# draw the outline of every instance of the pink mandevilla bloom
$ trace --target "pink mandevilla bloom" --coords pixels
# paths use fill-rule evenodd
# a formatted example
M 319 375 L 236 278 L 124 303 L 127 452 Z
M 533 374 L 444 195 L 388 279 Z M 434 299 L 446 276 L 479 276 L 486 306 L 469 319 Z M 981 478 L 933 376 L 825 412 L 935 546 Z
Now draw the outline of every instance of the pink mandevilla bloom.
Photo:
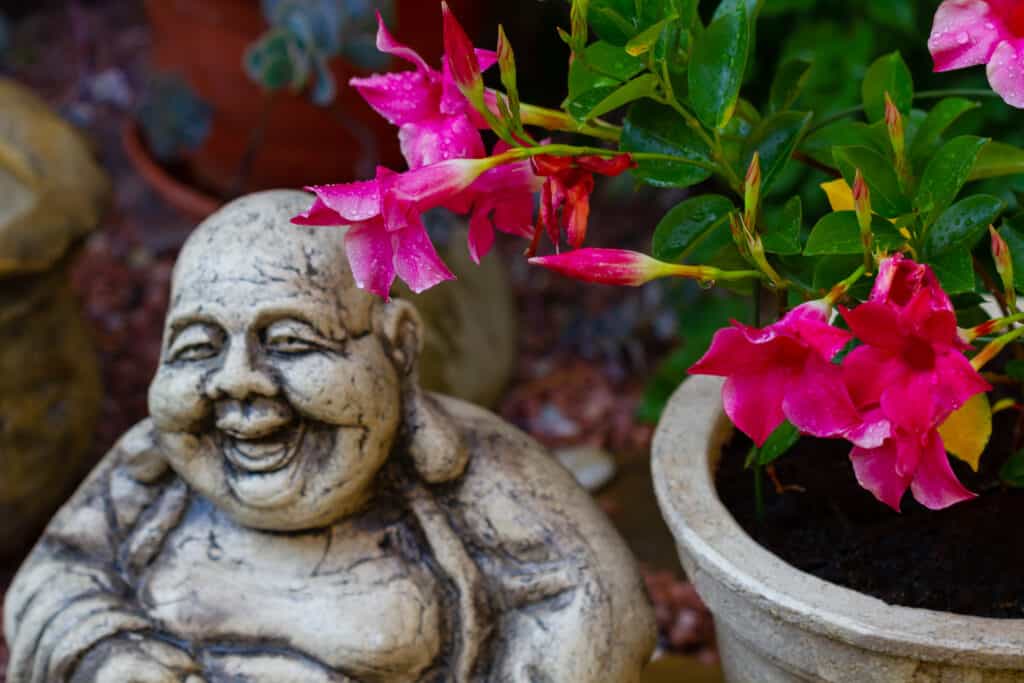
M 397 41 L 390 33 L 378 12 L 377 49 L 415 65 L 413 70 L 374 75 L 364 78 L 352 78 L 350 83 L 374 109 L 392 124 L 399 126 L 399 136 L 402 152 L 410 167 L 414 169 L 443 160 L 457 158 L 477 158 L 485 155 L 485 147 L 479 129 L 488 127 L 486 123 L 463 96 L 451 75 L 447 57 L 443 61 L 442 71 L 431 68 L 418 53 Z M 497 61 L 496 52 L 476 49 L 475 54 L 478 67 L 485 71 Z M 445 22 L 456 20 L 452 17 Z
M 455 200 L 483 173 L 495 165 L 489 158 L 450 160 L 399 174 L 380 166 L 375 180 L 350 183 L 309 187 L 317 196 L 309 210 L 291 220 L 296 224 L 322 226 L 349 226 L 345 236 L 346 251 L 357 285 L 387 299 L 396 275 L 417 293 L 454 277 L 438 255 L 427 234 L 421 218 L 422 212 Z
M 928 46 L 933 57 L 936 71 L 945 71 L 986 64 L 988 79 L 993 89 L 1009 104 L 1024 109 L 1024 3 L 1019 0 L 945 0 L 936 12 Z
M 967 346 L 959 337 L 953 306 L 930 268 L 897 255 L 883 261 L 869 301 L 852 310 L 841 310 L 844 318 L 862 345 L 853 350 L 843 362 L 845 383 L 859 411 L 880 415 L 892 425 L 892 436 L 876 448 L 856 446 L 850 454 L 859 482 L 880 500 L 897 510 L 908 486 L 919 503 L 934 510 L 974 497 L 953 474 L 938 428 L 948 416 L 973 396 L 991 388 L 962 354 Z
M 724 376 L 723 403 L 726 412 L 736 426 L 760 446 L 786 418 L 804 432 L 820 436 L 848 435 L 864 444 L 878 445 L 887 434 L 862 428 L 862 421 L 845 398 L 840 368 L 830 361 L 851 339 L 850 334 L 829 324 L 830 307 L 824 301 L 813 301 L 795 307 L 779 321 L 762 329 L 755 328 L 734 321 L 732 326 L 717 332 L 707 353 L 690 369 L 689 373 Z

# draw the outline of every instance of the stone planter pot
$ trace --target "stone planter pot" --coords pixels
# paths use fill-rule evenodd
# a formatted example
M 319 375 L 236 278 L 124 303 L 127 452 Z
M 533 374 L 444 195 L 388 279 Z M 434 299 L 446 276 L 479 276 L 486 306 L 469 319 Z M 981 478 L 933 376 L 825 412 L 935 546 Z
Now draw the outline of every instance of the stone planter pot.
M 733 428 L 721 408 L 721 379 L 695 376 L 675 393 L 662 418 L 653 443 L 653 471 L 658 502 L 674 535 L 685 570 L 715 616 L 719 646 L 727 681 L 738 683 L 846 682 L 855 683 L 1000 683 L 1024 680 L 1024 620 L 990 619 L 892 606 L 872 597 L 824 581 L 791 567 L 747 536 L 717 497 L 713 474 L 723 445 L 731 438 Z

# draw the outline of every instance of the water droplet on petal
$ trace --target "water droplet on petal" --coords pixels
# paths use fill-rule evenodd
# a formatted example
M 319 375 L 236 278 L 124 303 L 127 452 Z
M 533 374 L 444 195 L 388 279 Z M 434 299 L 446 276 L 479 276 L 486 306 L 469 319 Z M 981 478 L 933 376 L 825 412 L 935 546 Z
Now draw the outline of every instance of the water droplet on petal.
M 956 39 L 957 43 L 961 45 L 966 45 L 970 40 L 968 33 L 964 31 L 957 34 Z

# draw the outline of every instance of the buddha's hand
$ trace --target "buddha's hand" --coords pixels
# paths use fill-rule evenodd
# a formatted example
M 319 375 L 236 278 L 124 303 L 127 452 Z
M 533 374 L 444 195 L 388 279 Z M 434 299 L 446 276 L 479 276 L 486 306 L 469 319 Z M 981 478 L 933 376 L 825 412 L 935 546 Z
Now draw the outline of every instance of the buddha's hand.
M 161 641 L 132 634 L 128 634 L 102 641 L 90 651 L 78 666 L 70 683 L 205 683 L 200 666 L 184 651 Z

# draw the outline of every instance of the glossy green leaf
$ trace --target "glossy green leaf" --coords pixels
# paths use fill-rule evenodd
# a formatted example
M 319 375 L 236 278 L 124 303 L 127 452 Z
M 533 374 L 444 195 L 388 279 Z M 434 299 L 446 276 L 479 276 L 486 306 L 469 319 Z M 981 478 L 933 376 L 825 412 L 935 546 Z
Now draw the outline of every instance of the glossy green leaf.
M 910 203 L 903 194 L 892 163 L 877 152 L 863 147 L 841 147 L 832 151 L 835 161 L 844 178 L 851 187 L 854 183 L 856 169 L 860 169 L 871 194 L 871 202 L 874 211 L 887 218 L 894 218 L 910 211 Z
M 766 195 L 770 190 L 774 181 L 790 161 L 812 116 L 810 113 L 786 111 L 774 115 L 762 121 L 749 136 L 746 151 L 742 158 L 740 169 L 744 174 L 752 159 L 755 150 L 759 153 L 762 172 L 762 194 Z
M 878 59 L 867 69 L 862 85 L 862 94 L 863 102 L 868 119 L 872 121 L 883 120 L 885 113 L 885 96 L 887 92 L 899 110 L 905 115 L 910 113 L 913 100 L 913 80 L 909 69 L 898 52 L 893 52 Z
M 969 175 L 968 180 L 977 180 L 996 177 L 1024 174 L 1024 149 L 1000 142 L 993 141 L 983 147 L 978 155 Z
M 847 120 L 841 120 L 823 127 L 806 136 L 799 149 L 821 163 L 831 167 L 835 165 L 833 150 L 837 147 L 863 147 L 882 153 L 888 146 L 887 133 L 875 126 L 870 126 L 862 122 Z
M 940 256 L 954 249 L 970 250 L 985 233 L 989 225 L 994 222 L 1004 207 L 1004 203 L 998 198 L 987 195 L 972 195 L 953 205 L 945 211 L 929 229 L 925 240 L 924 253 L 926 257 Z
M 689 93 L 690 101 L 697 116 L 708 128 L 721 128 L 730 120 L 734 110 L 747 65 L 749 42 L 749 29 L 746 5 L 740 1 L 732 10 L 722 14 L 696 39 L 688 72 Z
M 636 5 L 634 0 L 590 0 L 587 16 L 588 21 L 596 33 L 604 40 L 617 45 L 622 46 L 637 33 L 635 22 Z
M 691 249 L 708 236 L 712 229 L 722 222 L 734 208 L 733 204 L 728 198 L 718 195 L 702 195 L 685 200 L 674 207 L 664 216 L 655 229 L 652 245 L 652 254 L 656 259 L 672 262 L 682 260 Z
M 910 147 L 910 158 L 915 167 L 920 166 L 934 150 L 940 141 L 942 136 L 951 125 L 967 112 L 980 107 L 979 103 L 957 97 L 942 99 L 929 111 L 925 119 L 913 137 Z
M 647 53 L 652 49 L 661 36 L 662 33 L 670 23 L 676 20 L 677 16 L 673 14 L 667 16 L 630 39 L 625 46 L 625 50 L 629 55 L 638 57 Z
M 855 211 L 837 211 L 825 215 L 813 228 L 804 249 L 804 254 L 810 256 L 821 255 L 860 254 L 864 252 L 861 240 L 860 230 Z M 871 227 L 875 244 L 882 249 L 895 250 L 904 245 L 906 241 L 891 223 L 877 216 L 873 216 Z
M 812 63 L 806 59 L 796 58 L 783 63 L 778 69 L 771 86 L 768 112 L 786 111 L 795 103 L 804 87 L 811 72 Z
M 766 228 L 762 236 L 763 245 L 766 252 L 781 255 L 793 255 L 801 253 L 802 202 L 798 195 L 788 200 L 781 210 L 773 212 L 766 212 L 765 220 Z
M 863 254 L 855 255 L 838 255 L 819 257 L 815 266 L 813 276 L 813 289 L 823 294 L 829 291 L 837 284 L 851 275 L 856 269 L 864 264 Z M 872 286 L 869 278 L 862 278 L 851 289 L 849 293 L 854 299 L 866 299 Z
M 603 41 L 599 41 L 587 46 L 581 58 L 585 66 L 595 72 L 612 78 L 620 82 L 630 79 L 643 71 L 645 66 L 641 60 L 627 53 L 623 48 Z
M 926 226 L 934 222 L 943 211 L 953 203 L 967 179 L 981 149 L 988 143 L 988 139 L 971 136 L 960 136 L 944 144 L 928 163 L 922 175 L 914 202 L 915 207 L 922 215 Z
M 596 103 L 590 105 L 586 97 L 571 101 L 568 106 L 569 113 L 578 120 L 583 121 L 598 117 L 636 100 L 652 95 L 655 91 L 658 81 L 657 77 L 652 74 L 648 73 L 639 76 L 613 90 L 605 95 Z M 590 92 L 597 92 L 604 93 L 604 89 L 596 89 Z
M 969 251 L 957 250 L 929 260 L 928 263 L 932 268 L 946 292 L 951 295 L 975 291 L 975 277 L 973 269 L 973 262 Z
M 620 145 L 622 152 L 645 152 L 667 154 L 706 164 L 712 164 L 711 152 L 703 142 L 670 107 L 647 100 L 642 100 L 632 105 L 624 122 Z M 705 168 L 672 161 L 640 161 L 632 172 L 637 177 L 652 185 L 664 187 L 687 187 L 703 181 L 710 177 L 711 172 Z
M 1000 478 L 1006 485 L 1017 488 L 1024 488 L 1024 450 L 1020 450 L 1007 459 L 1001 468 L 999 474 Z

